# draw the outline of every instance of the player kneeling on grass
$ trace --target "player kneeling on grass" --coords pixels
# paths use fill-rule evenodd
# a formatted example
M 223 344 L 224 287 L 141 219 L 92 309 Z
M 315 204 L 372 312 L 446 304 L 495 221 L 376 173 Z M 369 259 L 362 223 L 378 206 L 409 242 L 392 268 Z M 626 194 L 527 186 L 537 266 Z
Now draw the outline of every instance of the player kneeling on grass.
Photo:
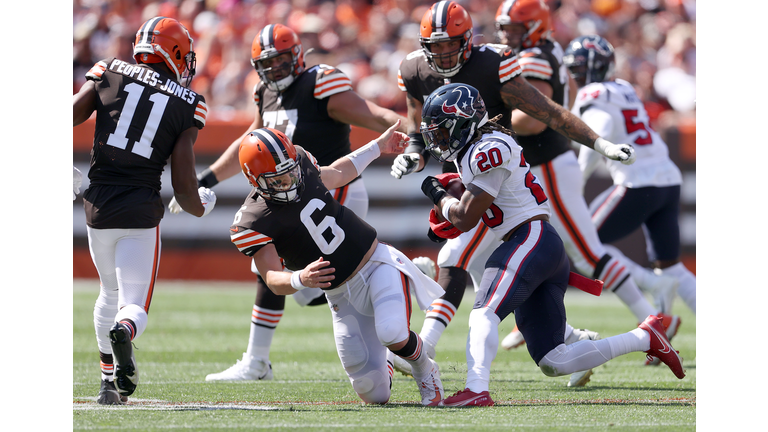
M 493 406 L 489 392 L 490 368 L 498 348 L 498 324 L 512 312 L 527 343 L 529 353 L 545 375 L 554 377 L 594 368 L 615 357 L 635 351 L 642 351 L 659 358 L 681 379 L 685 376 L 681 358 L 669 343 L 660 319 L 652 314 L 630 332 L 600 340 L 582 340 L 568 345 L 564 343 L 566 316 L 563 300 L 570 277 L 570 265 L 561 239 L 549 222 L 550 209 L 547 196 L 525 161 L 521 148 L 508 130 L 489 120 L 484 102 L 475 88 L 465 84 L 449 84 L 434 91 L 423 104 L 421 131 L 431 154 L 440 161 L 454 161 L 466 189 L 460 198 L 451 197 L 436 177 L 426 177 L 421 189 L 434 203 L 443 217 L 459 231 L 471 230 L 481 220 L 503 241 L 488 260 L 469 320 L 469 332 L 466 351 L 468 372 L 465 389 L 443 400 L 445 406 Z
M 390 399 L 394 355 L 399 355 L 411 364 L 423 405 L 438 405 L 444 397 L 438 365 L 423 352 L 421 338 L 409 329 L 412 292 L 423 310 L 444 293 L 436 282 L 425 275 L 400 251 L 378 241 L 375 229 L 336 201 L 328 190 L 343 186 L 357 177 L 367 165 L 382 153 L 400 153 L 408 143 L 408 136 L 397 131 L 399 120 L 377 139 L 327 166 L 319 167 L 314 157 L 300 146 L 294 146 L 282 132 L 267 128 L 258 129 L 245 136 L 239 148 L 239 161 L 244 174 L 253 188 L 238 212 L 231 227 L 231 240 L 243 254 L 251 257 L 270 290 L 279 295 L 289 295 L 306 288 L 324 289 L 331 311 L 338 355 L 354 389 L 365 403 L 386 403 Z

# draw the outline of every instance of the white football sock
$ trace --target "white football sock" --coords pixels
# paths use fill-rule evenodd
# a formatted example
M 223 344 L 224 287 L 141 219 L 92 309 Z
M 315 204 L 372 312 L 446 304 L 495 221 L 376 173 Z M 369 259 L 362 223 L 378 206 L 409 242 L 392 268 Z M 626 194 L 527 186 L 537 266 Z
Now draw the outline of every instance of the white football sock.
M 694 314 L 696 313 L 696 276 L 686 268 L 682 262 L 680 262 L 672 266 L 661 270 L 662 275 L 672 276 L 677 278 L 679 282 L 677 293 Z
M 259 306 L 253 305 L 252 318 L 248 345 L 246 353 L 252 356 L 268 360 L 275 330 L 281 319 L 283 314 L 283 310 L 271 310 L 258 307 Z
M 468 367 L 466 387 L 472 391 L 478 393 L 489 390 L 490 374 L 490 368 L 498 349 L 498 327 L 500 320 L 498 316 L 488 308 L 472 309 L 469 320 L 469 331 L 466 350 L 467 367 Z

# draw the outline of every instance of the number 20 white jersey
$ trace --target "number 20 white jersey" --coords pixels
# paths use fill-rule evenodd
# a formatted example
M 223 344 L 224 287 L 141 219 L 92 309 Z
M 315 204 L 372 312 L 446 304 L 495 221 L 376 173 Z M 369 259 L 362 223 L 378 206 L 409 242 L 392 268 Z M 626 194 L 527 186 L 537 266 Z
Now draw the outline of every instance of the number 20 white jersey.
M 550 209 L 548 199 L 538 180 L 530 171 L 530 167 L 525 161 L 521 148 L 512 137 L 497 131 L 486 134 L 465 153 L 457 165 L 464 185 L 474 184 L 496 198 L 493 203 L 481 219 L 494 233 L 500 239 L 513 228 L 531 217 L 543 214 L 550 215 Z
M 621 79 L 617 80 L 590 84 L 580 89 L 571 112 L 578 116 L 600 136 L 614 143 L 625 143 L 633 146 L 636 153 L 636 161 L 630 165 L 625 165 L 620 162 L 606 159 L 606 164 L 615 184 L 633 188 L 654 186 L 662 187 L 682 184 L 682 178 L 680 170 L 669 158 L 667 146 L 658 133 L 650 127 L 648 113 L 630 83 Z

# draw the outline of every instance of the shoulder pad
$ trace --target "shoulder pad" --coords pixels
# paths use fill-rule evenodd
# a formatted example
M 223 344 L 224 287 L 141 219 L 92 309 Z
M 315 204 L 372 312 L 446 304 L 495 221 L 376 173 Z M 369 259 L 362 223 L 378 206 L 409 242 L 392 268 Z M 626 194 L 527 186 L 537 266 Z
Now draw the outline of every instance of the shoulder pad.
M 340 70 L 334 67 L 323 64 L 317 65 L 315 81 L 314 94 L 315 99 L 323 99 L 341 92 L 352 90 L 352 84 L 350 79 Z
M 307 150 L 302 147 L 297 145 L 296 148 L 300 155 L 302 152 L 307 158 L 314 166 L 319 172 L 320 168 L 320 167 L 318 162 L 316 158 Z
M 550 80 L 553 75 L 553 70 L 550 62 L 542 57 L 542 52 L 538 47 L 533 47 L 520 53 L 518 57 L 518 62 L 522 70 L 522 75 L 527 78 L 532 78 L 544 80 Z
M 253 98 L 254 104 L 258 105 L 260 101 L 259 91 L 261 86 L 263 86 L 263 83 L 264 82 L 260 81 L 254 85 L 253 90 Z
M 607 89 L 605 87 L 602 83 L 591 83 L 580 89 L 576 97 L 575 104 L 586 104 L 596 100 L 600 100 L 607 93 Z
M 270 237 L 249 229 L 245 229 L 239 226 L 233 225 L 230 229 L 230 235 L 232 243 L 237 247 L 239 251 L 247 255 L 252 256 L 255 251 L 274 240 Z
M 196 125 L 200 130 L 205 126 L 208 113 L 208 108 L 202 95 L 198 95 L 200 96 L 198 100 L 195 108 L 194 119 Z
M 492 169 L 503 167 L 507 167 L 514 156 L 512 149 L 513 143 L 511 139 L 507 140 L 503 138 L 500 134 L 493 133 L 484 135 L 480 141 L 473 146 L 470 157 L 468 161 L 471 172 L 476 175 L 486 172 Z
M 105 72 L 108 66 L 107 62 L 103 60 L 96 63 L 86 74 L 86 79 L 96 81 L 101 81 L 103 73 Z

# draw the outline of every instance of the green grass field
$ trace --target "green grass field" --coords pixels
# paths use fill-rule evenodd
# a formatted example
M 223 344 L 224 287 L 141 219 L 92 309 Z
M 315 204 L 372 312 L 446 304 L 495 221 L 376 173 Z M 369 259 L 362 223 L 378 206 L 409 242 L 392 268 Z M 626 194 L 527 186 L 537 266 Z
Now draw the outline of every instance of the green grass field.
M 81 430 L 300 430 L 391 430 L 399 432 L 429 429 L 472 431 L 498 430 L 511 431 L 602 431 L 696 431 L 696 318 L 678 298 L 673 311 L 681 316 L 683 324 L 672 345 L 683 355 L 687 376 L 679 381 L 666 366 L 644 366 L 644 353 L 630 353 L 597 368 L 589 385 L 579 389 L 567 388 L 568 377 L 548 378 L 540 372 L 525 348 L 509 351 L 500 349 L 493 366 L 490 392 L 497 405 L 490 408 L 426 408 L 419 406 L 419 392 L 412 378 L 395 373 L 390 404 L 383 406 L 364 406 L 353 391 L 337 357 L 328 308 L 323 306 L 302 308 L 289 298 L 272 347 L 273 382 L 205 383 L 205 375 L 230 367 L 245 351 L 255 290 L 248 285 L 225 283 L 160 283 L 155 290 L 147 331 L 134 343 L 141 381 L 127 406 L 103 407 L 94 402 L 100 383 L 99 361 L 93 327 L 92 311 L 98 291 L 98 281 L 75 281 L 73 296 L 73 430 Z M 568 321 L 576 327 L 598 331 L 604 337 L 628 331 L 638 325 L 626 307 L 610 292 L 598 297 L 570 291 L 566 297 Z M 436 349 L 446 394 L 463 389 L 466 371 L 465 350 L 468 317 L 474 295 L 468 290 L 461 307 Z M 500 325 L 500 338 L 506 335 L 515 324 L 512 316 Z M 411 328 L 419 332 L 424 314 L 414 311 Z

